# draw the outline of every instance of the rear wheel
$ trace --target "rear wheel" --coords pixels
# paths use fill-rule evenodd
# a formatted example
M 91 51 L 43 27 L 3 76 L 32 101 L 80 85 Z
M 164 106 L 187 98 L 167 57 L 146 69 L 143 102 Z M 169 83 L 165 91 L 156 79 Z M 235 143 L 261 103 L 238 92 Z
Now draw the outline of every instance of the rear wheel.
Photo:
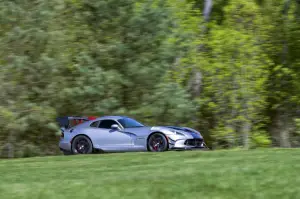
M 160 152 L 167 151 L 168 149 L 168 142 L 165 136 L 161 133 L 155 133 L 151 135 L 150 136 L 148 140 L 147 146 L 149 151 L 154 152 Z
M 72 153 L 75 154 L 89 154 L 93 152 L 93 148 L 92 143 L 89 138 L 83 135 L 76 136 L 72 143 Z

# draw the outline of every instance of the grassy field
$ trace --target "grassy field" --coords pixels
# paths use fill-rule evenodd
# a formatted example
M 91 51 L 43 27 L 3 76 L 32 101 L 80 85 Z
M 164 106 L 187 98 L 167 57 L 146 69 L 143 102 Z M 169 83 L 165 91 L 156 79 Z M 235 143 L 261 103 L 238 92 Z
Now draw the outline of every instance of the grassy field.
M 199 198 L 204 199 L 252 199 L 256 198 L 269 199 L 300 199 L 300 149 L 269 149 L 267 150 L 241 151 L 219 151 L 207 152 L 201 151 L 183 152 L 147 153 L 131 153 L 77 156 L 66 156 L 5 160 L 0 160 L 0 199 L 18 199 L 22 198 L 31 199 L 91 199 L 95 198 L 104 199 L 117 199 L 121 198 L 136 199 L 160 198 L 171 199 Z

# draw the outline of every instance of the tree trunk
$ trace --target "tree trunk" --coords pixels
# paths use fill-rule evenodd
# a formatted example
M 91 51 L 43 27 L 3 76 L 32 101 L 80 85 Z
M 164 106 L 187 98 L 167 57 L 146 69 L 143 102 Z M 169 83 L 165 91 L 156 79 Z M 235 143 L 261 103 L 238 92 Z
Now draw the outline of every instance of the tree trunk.
M 201 92 L 202 82 L 202 75 L 201 71 L 197 68 L 194 68 L 191 75 L 192 75 L 189 85 L 188 84 L 189 90 L 192 90 L 192 95 L 193 97 L 197 97 L 199 96 Z M 202 35 L 205 35 L 207 31 L 207 26 L 206 24 L 209 20 L 211 13 L 213 4 L 213 0 L 205 0 L 204 6 L 203 10 L 204 24 L 202 27 Z M 199 50 L 200 52 L 204 50 L 204 45 L 200 45 L 199 48 Z
M 8 158 L 14 158 L 15 155 L 14 146 L 16 139 L 14 134 L 12 133 L 10 133 L 9 138 L 9 140 L 7 145 L 8 149 L 7 147 L 8 151 Z
M 271 129 L 271 133 L 273 140 L 273 145 L 285 148 L 290 148 L 291 146 L 289 133 L 288 124 L 288 116 L 284 113 L 282 113 L 278 111 L 276 111 L 275 115 L 273 118 Z
M 286 112 L 282 113 L 277 110 L 275 119 L 276 127 L 277 127 L 276 134 L 275 134 L 279 142 L 279 146 L 281 147 L 290 148 L 291 146 L 289 138 L 288 120 L 288 116 Z M 283 46 L 282 51 L 282 64 L 284 65 L 288 65 L 288 56 L 287 58 L 288 52 L 288 47 L 286 35 L 284 32 Z M 290 7 L 290 0 L 286 0 L 284 6 L 283 12 L 284 18 L 284 29 L 287 25 L 286 24 L 286 20 L 288 20 L 288 11 Z M 287 108 L 284 109 L 287 110 Z
M 192 74 L 192 76 L 188 84 L 188 87 L 191 92 L 193 97 L 197 97 L 199 96 L 201 92 L 202 80 L 202 73 L 198 70 L 200 69 L 193 69 Z
M 10 158 L 14 158 L 14 148 L 13 144 L 9 143 L 6 144 L 7 153 L 7 157 Z
M 211 14 L 213 3 L 213 1 L 211 0 L 205 0 L 205 2 L 203 12 L 205 22 L 208 22 Z
M 7 158 L 14 158 L 15 154 L 14 147 L 15 140 L 14 135 L 13 135 L 10 133 L 7 140 L 6 144 L 3 147 L 1 152 L 0 150 L 0 156 Z M 2 151 L 2 155 L 1 153 Z
M 281 114 L 280 115 L 279 126 L 278 130 L 279 128 L 280 146 L 280 147 L 289 148 L 291 147 L 289 132 L 289 130 L 288 115 L 285 113 Z
M 247 121 L 248 122 L 245 122 L 242 128 L 243 140 L 243 145 L 245 149 L 249 149 L 249 136 L 251 128 L 251 123 Z
M 289 135 L 289 131 L 286 129 L 282 129 L 280 132 L 280 147 L 287 148 L 291 148 L 291 144 L 289 138 L 290 138 Z

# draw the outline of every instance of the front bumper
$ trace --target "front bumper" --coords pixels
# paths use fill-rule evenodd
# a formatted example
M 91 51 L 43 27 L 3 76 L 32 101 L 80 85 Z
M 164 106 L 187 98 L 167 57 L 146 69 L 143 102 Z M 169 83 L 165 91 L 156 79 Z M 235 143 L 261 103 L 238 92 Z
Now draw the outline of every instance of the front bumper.
M 204 139 L 185 139 L 173 140 L 169 138 L 169 149 L 172 150 L 196 150 L 207 149 L 207 148 L 203 140 Z
M 209 148 L 205 147 L 183 147 L 185 148 L 180 147 L 176 148 L 178 147 L 174 147 L 169 150 L 180 151 L 185 151 L 183 150 L 192 151 L 201 150 L 202 151 L 209 150 Z

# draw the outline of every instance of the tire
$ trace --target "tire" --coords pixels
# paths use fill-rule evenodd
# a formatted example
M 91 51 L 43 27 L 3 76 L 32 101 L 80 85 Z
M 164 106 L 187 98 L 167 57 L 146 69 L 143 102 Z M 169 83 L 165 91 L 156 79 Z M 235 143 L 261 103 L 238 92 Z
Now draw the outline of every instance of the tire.
M 168 149 L 168 142 L 165 136 L 161 133 L 153 133 L 155 134 L 151 134 L 148 140 L 147 145 L 148 151 L 155 152 L 160 152 L 167 151 Z
M 93 151 L 93 146 L 91 141 L 88 137 L 83 135 L 78 135 L 80 136 L 75 137 L 73 141 L 72 142 L 72 147 L 71 147 L 73 155 L 74 154 L 91 154 Z

